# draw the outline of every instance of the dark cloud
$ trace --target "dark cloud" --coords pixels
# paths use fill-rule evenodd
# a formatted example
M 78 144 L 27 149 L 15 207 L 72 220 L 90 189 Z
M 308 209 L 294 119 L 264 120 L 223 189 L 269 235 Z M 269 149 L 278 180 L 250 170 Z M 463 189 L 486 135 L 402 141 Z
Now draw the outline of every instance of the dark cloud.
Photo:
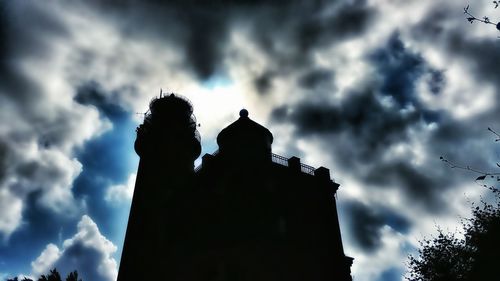
M 306 89 L 317 90 L 321 90 L 323 87 L 329 90 L 333 90 L 334 84 L 334 76 L 332 71 L 327 69 L 319 68 L 318 69 L 314 69 L 306 73 L 300 78 L 298 82 L 300 86 Z
M 361 204 L 351 204 L 350 206 L 346 206 L 346 211 L 353 215 L 352 216 L 350 231 L 354 236 L 357 243 L 359 247 L 366 251 L 373 251 L 379 248 L 381 244 L 381 235 L 380 231 L 384 224 L 383 218 L 372 213 L 368 207 Z
M 259 94 L 265 94 L 269 93 L 272 89 L 272 85 L 274 76 L 274 73 L 270 72 L 264 72 L 259 76 L 254 79 L 254 84 L 255 88 Z
M 416 84 L 424 75 L 433 76 L 438 75 L 436 70 L 429 66 L 421 56 L 405 47 L 398 34 L 394 33 L 384 46 L 370 53 L 366 59 L 375 67 L 375 76 L 363 85 L 358 86 L 358 90 L 350 90 L 339 103 L 306 100 L 301 103 L 276 108 L 272 114 L 274 120 L 280 122 L 293 122 L 299 137 L 322 135 L 324 140 L 333 139 L 333 144 L 324 146 L 330 150 L 334 160 L 347 170 L 354 169 L 363 180 L 371 185 L 402 188 L 409 198 L 423 204 L 434 211 L 443 210 L 441 198 L 438 191 L 450 186 L 452 182 L 441 177 L 433 168 L 437 163 L 429 163 L 425 166 L 410 165 L 411 159 L 403 159 L 396 157 L 387 157 L 388 149 L 395 145 L 411 142 L 410 130 L 422 131 L 429 123 L 436 122 L 440 124 L 452 121 L 441 118 L 443 113 L 425 108 L 416 91 Z
M 415 104 L 417 100 L 415 89 L 415 81 L 422 76 L 425 70 L 425 62 L 421 56 L 406 49 L 397 32 L 390 37 L 385 47 L 375 51 L 370 56 L 370 60 L 377 70 L 376 74 L 380 75 L 380 92 L 384 95 L 390 95 L 402 107 Z
M 465 39 L 461 32 L 456 31 L 449 36 L 447 45 L 449 53 L 453 53 L 463 57 L 465 60 L 465 64 L 470 68 L 470 72 L 477 80 L 495 85 L 497 88 L 500 87 L 500 80 L 497 75 L 500 71 L 500 54 L 498 51 L 498 41 L 496 38 L 486 39 Z
M 302 52 L 307 52 L 312 49 L 328 45 L 333 41 L 344 40 L 350 37 L 358 35 L 368 29 L 372 19 L 376 16 L 376 10 L 366 4 L 368 3 L 363 0 L 358 0 L 340 3 L 334 13 L 326 17 L 314 16 L 303 18 L 296 30 L 295 37 L 296 43 Z M 314 12 L 320 12 L 321 6 Z
M 496 36 L 486 36 L 481 38 L 474 36 L 470 36 L 472 30 L 464 29 L 464 26 L 468 26 L 466 19 L 456 19 L 456 14 L 445 7 L 437 4 L 421 21 L 410 29 L 412 36 L 420 41 L 425 41 L 432 44 L 435 48 L 440 48 L 450 57 L 455 59 L 460 59 L 464 66 L 470 69 L 469 73 L 479 81 L 492 84 L 500 88 L 500 80 L 496 74 L 500 72 L 500 64 L 496 63 L 500 60 L 500 54 L 498 51 L 498 41 Z M 490 26 L 485 26 L 486 30 Z M 442 32 L 446 30 L 446 33 Z
M 4 72 L 2 71 L 5 66 L 6 61 L 8 52 L 9 37 L 8 30 L 8 19 L 7 21 L 8 16 L 7 5 L 6 1 L 1 1 L 0 4 L 0 72 Z
M 445 199 L 441 197 L 441 193 L 444 189 L 449 187 L 451 182 L 449 178 L 444 178 L 436 174 L 428 167 L 421 167 L 415 166 L 405 160 L 403 161 L 398 161 L 382 163 L 375 165 L 364 174 L 364 181 L 383 187 L 386 186 L 397 186 L 403 189 L 407 196 L 415 202 L 425 202 L 427 207 L 434 212 L 444 212 L 445 208 L 443 205 Z M 436 159 L 436 164 L 440 164 Z
M 431 37 L 435 39 L 443 38 L 449 30 L 445 25 L 447 20 L 452 19 L 455 13 L 449 10 L 449 8 L 441 5 L 434 5 L 428 12 L 423 19 L 419 21 L 416 25 L 411 27 L 411 31 L 415 37 L 421 39 L 419 40 L 428 39 Z
M 88 105 L 95 106 L 105 117 L 109 118 L 118 123 L 122 119 L 126 118 L 130 113 L 125 109 L 117 103 L 118 97 L 117 99 L 118 91 L 113 92 L 109 92 L 105 91 L 99 83 L 95 81 L 89 81 L 77 87 L 76 92 L 74 99 L 77 103 L 84 105 Z
M 93 105 L 102 110 L 110 104 L 107 96 L 103 91 L 99 83 L 94 81 L 89 82 L 82 85 L 77 89 L 77 93 L 75 96 L 75 101 L 83 105 Z
M 442 92 L 442 91 L 446 84 L 445 77 L 442 71 L 436 70 L 431 70 L 430 73 L 430 77 L 428 81 L 428 87 L 431 92 L 432 93 L 436 95 Z
M 1 43 L 1 49 L 2 60 L 9 58 L 13 55 L 17 57 L 26 56 L 34 57 L 42 55 L 50 50 L 50 40 L 59 37 L 69 36 L 69 33 L 62 22 L 59 17 L 53 17 L 50 10 L 44 6 L 32 5 L 28 3 L 17 3 L 6 1 L 0 2 L 0 10 L 2 27 L 0 29 L 0 35 L 6 40 Z
M 368 206 L 358 201 L 351 200 L 342 203 L 343 212 L 349 219 L 348 228 L 349 226 L 349 232 L 353 237 L 355 242 L 360 249 L 367 252 L 372 252 L 380 248 L 381 244 L 382 228 L 386 225 L 401 233 L 405 233 L 409 230 L 410 224 L 409 220 L 398 214 L 395 210 L 391 210 L 380 206 Z
M 303 136 L 314 134 L 334 134 L 349 133 L 352 138 L 353 144 L 356 144 L 358 152 L 348 157 L 358 157 L 365 160 L 373 160 L 391 144 L 407 140 L 407 134 L 406 129 L 420 121 L 421 113 L 419 112 L 401 113 L 400 108 L 385 107 L 374 91 L 366 90 L 367 91 L 349 93 L 349 96 L 337 105 L 304 102 L 298 105 L 294 108 L 288 108 L 284 107 L 278 108 L 273 111 L 273 117 L 278 121 L 282 121 L 287 120 L 293 122 L 296 126 L 298 133 Z
M 362 34 L 368 30 L 371 22 L 376 17 L 377 11 L 365 1 L 337 2 L 320 1 L 316 2 L 310 1 L 278 8 L 266 6 L 257 9 L 255 15 L 249 16 L 237 14 L 236 20 L 244 23 L 251 31 L 251 38 L 257 45 L 261 54 L 267 58 L 268 62 L 264 73 L 273 73 L 273 77 L 263 76 L 258 75 L 254 81 L 263 82 L 272 81 L 272 78 L 288 77 L 293 73 L 297 73 L 301 76 L 312 76 L 302 78 L 306 84 L 300 85 L 307 87 L 319 80 L 313 81 L 317 75 L 322 76 L 324 82 L 327 77 L 326 72 L 334 73 L 327 69 L 315 69 L 315 52 L 332 46 L 337 43 Z
M 350 1 L 342 4 L 333 17 L 331 17 L 327 25 L 334 33 L 331 35 L 336 35 L 337 39 L 344 39 L 349 36 L 356 36 L 370 28 L 370 25 L 377 14 L 377 10 L 370 6 L 368 6 L 368 1 L 364 0 L 356 0 L 354 1 Z
M 366 137 L 371 146 L 379 142 L 384 144 L 396 134 L 401 139 L 405 134 L 404 129 L 416 123 L 426 114 L 431 112 L 422 108 L 415 90 L 415 84 L 427 68 L 422 58 L 418 55 L 413 53 L 405 48 L 398 34 L 394 34 L 389 40 L 386 46 L 372 53 L 369 57 L 369 61 L 375 66 L 377 77 L 362 89 L 348 93 L 347 97 L 338 105 L 326 104 L 313 104 L 306 101 L 289 110 L 285 108 L 276 108 L 274 118 L 281 119 L 283 112 L 288 112 L 290 116 L 286 116 L 297 125 L 299 132 L 303 134 L 318 133 L 337 133 L 346 130 L 353 130 L 358 139 Z M 305 86 L 328 80 L 330 75 L 326 70 L 316 70 L 303 77 L 299 82 Z M 392 97 L 397 103 L 396 105 L 384 105 L 380 95 Z M 400 112 L 410 105 L 417 108 L 414 112 L 404 113 Z M 366 135 L 361 131 L 367 131 Z
M 36 5 L 32 5 L 25 3 L 5 1 L 0 1 L 0 94 L 11 97 L 13 101 L 25 106 L 38 90 L 38 85 L 28 77 L 24 70 L 20 67 L 19 62 L 24 59 L 29 58 L 44 57 L 51 51 L 50 42 L 56 38 L 68 36 L 68 32 L 58 18 L 52 16 L 48 10 Z
M 112 2 L 92 1 L 89 8 L 100 12 L 131 38 L 144 39 L 176 47 L 184 57 L 186 63 L 178 67 L 192 70 L 197 79 L 206 80 L 217 74 L 224 74 L 226 70 L 223 62 L 226 55 L 229 33 L 243 26 L 248 26 L 252 33 L 252 39 L 268 57 L 275 69 L 269 69 L 268 72 L 276 71 L 283 72 L 290 71 L 297 67 L 303 67 L 310 63 L 310 53 L 316 49 L 324 47 L 335 41 L 358 35 L 367 29 L 376 12 L 366 1 L 355 1 L 347 3 L 338 2 L 320 1 L 150 1 L 126 1 L 119 4 Z M 257 88 L 265 90 L 269 77 L 261 76 L 255 78 Z M 333 11 L 325 13 L 328 8 Z
M 8 161 L 7 157 L 8 149 L 8 145 L 1 140 L 0 141 L 0 184 L 2 184 L 4 179 L 5 179 L 6 171 L 8 167 Z
M 230 28 L 241 22 L 250 22 L 255 29 L 255 39 L 259 42 L 268 42 L 274 47 L 268 50 L 273 54 L 277 54 L 283 50 L 275 50 L 273 42 L 284 29 L 287 34 L 293 33 L 295 29 L 294 23 L 299 19 L 303 20 L 312 15 L 312 11 L 319 11 L 319 7 L 326 7 L 326 1 L 183 1 L 131 1 L 116 3 L 102 3 L 102 1 L 91 1 L 91 9 L 99 11 L 118 26 L 124 33 L 134 38 L 146 38 L 151 41 L 174 46 L 183 54 L 186 63 L 180 67 L 192 70 L 197 79 L 206 80 L 216 74 L 224 74 L 225 70 L 222 63 L 227 45 Z M 295 58 L 304 57 L 297 52 Z M 271 46 L 267 44 L 261 44 L 265 48 Z M 259 38 L 268 38 L 260 41 Z
M 210 13 L 206 11 L 199 11 L 189 15 L 188 24 L 189 33 L 186 45 L 186 55 L 190 63 L 193 67 L 196 73 L 200 79 L 205 80 L 209 78 L 216 72 L 222 58 L 222 53 L 227 33 L 226 28 L 227 15 L 222 13 Z
M 104 21 L 112 24 L 128 40 L 147 41 L 160 46 L 167 45 L 176 49 L 185 63 L 174 66 L 182 70 L 191 70 L 196 79 L 206 80 L 216 75 L 225 75 L 226 71 L 224 61 L 228 54 L 227 50 L 230 32 L 249 27 L 251 39 L 269 59 L 272 67 L 265 72 L 278 72 L 283 74 L 308 66 L 311 62 L 310 57 L 314 50 L 329 46 L 333 42 L 337 42 L 360 34 L 366 31 L 376 14 L 376 10 L 363 0 L 344 2 L 318 0 L 314 1 L 171 1 L 145 1 L 130 0 L 126 1 L 87 1 L 83 3 L 62 4 L 68 9 L 78 8 L 83 12 L 98 13 Z M 263 75 L 255 78 L 257 88 L 265 91 L 272 78 Z M 63 28 L 65 26 L 54 21 L 53 26 Z

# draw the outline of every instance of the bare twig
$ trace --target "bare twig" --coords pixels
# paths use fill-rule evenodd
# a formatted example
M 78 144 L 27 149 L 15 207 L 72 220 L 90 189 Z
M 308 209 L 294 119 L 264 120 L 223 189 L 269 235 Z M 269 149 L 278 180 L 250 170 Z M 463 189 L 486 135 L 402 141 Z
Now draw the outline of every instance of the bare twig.
M 451 168 L 461 169 L 472 172 L 480 175 L 475 180 L 476 183 L 480 185 L 489 189 L 495 193 L 500 193 L 500 189 L 493 185 L 489 185 L 485 184 L 486 177 L 489 177 L 495 179 L 496 177 L 496 183 L 500 182 L 500 172 L 487 172 L 477 169 L 473 168 L 468 165 L 466 166 L 458 164 L 445 158 L 441 155 L 440 160 L 447 164 Z M 500 141 L 500 134 L 494 130 L 488 127 L 488 131 L 492 132 L 497 138 L 495 141 Z M 500 168 L 500 163 L 496 163 L 496 166 Z M 500 4 L 500 0 L 498 3 Z
M 479 18 L 473 15 L 469 12 L 469 6 L 468 4 L 465 8 L 464 6 L 464 14 L 467 15 L 467 21 L 471 23 L 471 24 L 475 22 L 475 21 L 482 22 L 482 23 L 494 25 L 499 31 L 500 29 L 500 22 L 496 23 L 492 22 L 488 17 Z M 500 1 L 493 1 L 494 5 L 495 3 L 495 8 L 496 8 L 500 5 Z
M 491 172 L 486 172 L 473 168 L 472 169 L 469 165 L 465 166 L 457 164 L 441 156 L 440 159 L 442 161 L 448 165 L 452 168 L 460 169 L 469 171 L 485 176 L 491 176 L 500 175 L 500 172 L 493 173 Z
M 500 134 L 499 134 L 495 131 L 489 127 L 488 126 L 488 130 L 497 136 L 497 139 L 494 141 L 496 142 L 500 141 Z

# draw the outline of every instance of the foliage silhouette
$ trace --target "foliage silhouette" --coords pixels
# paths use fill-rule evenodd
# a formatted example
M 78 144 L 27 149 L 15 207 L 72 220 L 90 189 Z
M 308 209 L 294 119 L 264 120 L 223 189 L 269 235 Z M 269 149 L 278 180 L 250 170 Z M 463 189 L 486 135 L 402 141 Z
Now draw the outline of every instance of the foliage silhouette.
M 11 279 L 7 279 L 6 281 L 19 281 L 18 277 L 15 277 Z M 25 277 L 20 281 L 32 281 L 34 280 Z
M 409 274 L 406 280 L 413 281 L 460 281 L 489 280 L 498 274 L 496 265 L 500 259 L 500 193 L 494 193 L 497 200 L 497 204 L 489 204 L 485 202 L 481 202 L 482 206 L 473 208 L 473 215 L 471 219 L 464 220 L 463 225 L 463 238 L 458 238 L 455 233 L 445 233 L 440 229 L 437 237 L 421 241 L 421 248 L 418 252 L 418 257 L 409 256 Z
M 61 277 L 58 271 L 57 271 L 55 267 L 53 270 L 50 270 L 50 273 L 46 275 L 42 275 L 38 280 L 39 281 L 62 281 Z M 68 281 L 82 281 L 82 279 L 78 279 L 78 273 L 76 270 L 70 273 L 69 273 L 65 280 Z M 18 279 L 18 277 L 15 277 L 11 279 L 7 279 L 6 281 L 32 281 L 34 280 L 25 277 L 21 280 Z
M 412 281 L 462 281 L 489 280 L 498 275 L 497 266 L 500 256 L 500 189 L 493 184 L 484 184 L 487 180 L 491 179 L 498 183 L 500 180 L 499 173 L 485 172 L 466 166 L 461 166 L 441 157 L 442 161 L 454 168 L 464 169 L 481 175 L 475 179 L 477 183 L 491 191 L 496 202 L 491 204 L 481 199 L 480 206 L 472 205 L 472 218 L 463 220 L 461 236 L 457 238 L 457 233 L 446 233 L 439 229 L 437 237 L 420 241 L 421 247 L 418 251 L 418 256 L 409 256 L 407 280 Z M 500 135 L 488 127 L 488 130 L 494 133 L 500 140 Z
M 82 281 L 82 279 L 78 279 L 78 272 L 75 270 L 76 271 L 72 272 L 67 276 L 66 281 Z

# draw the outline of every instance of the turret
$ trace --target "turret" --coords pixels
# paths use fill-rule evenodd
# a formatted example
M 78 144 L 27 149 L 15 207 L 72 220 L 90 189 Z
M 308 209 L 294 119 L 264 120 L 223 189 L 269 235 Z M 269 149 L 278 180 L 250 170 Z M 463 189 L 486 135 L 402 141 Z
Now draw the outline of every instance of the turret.
M 194 160 L 198 157 L 201 151 L 200 138 L 196 126 L 196 120 L 193 114 L 193 108 L 189 101 L 182 97 L 172 94 L 153 99 L 149 106 L 149 110 L 145 115 L 144 122 L 137 129 L 137 138 L 135 144 L 135 149 L 138 155 L 143 159 L 164 158 L 163 164 L 170 166 L 193 167 Z

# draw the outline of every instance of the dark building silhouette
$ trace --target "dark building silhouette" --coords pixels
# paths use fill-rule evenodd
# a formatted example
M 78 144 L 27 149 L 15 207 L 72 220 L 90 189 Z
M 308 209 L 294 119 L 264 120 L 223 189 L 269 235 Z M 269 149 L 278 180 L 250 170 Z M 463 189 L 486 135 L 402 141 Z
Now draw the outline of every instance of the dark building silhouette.
M 140 157 L 140 162 L 119 272 L 118 281 L 157 280 L 228 280 L 269 281 L 284 280 L 351 281 L 350 269 L 353 259 L 344 255 L 334 195 L 339 185 L 332 181 L 327 168 L 315 168 L 300 163 L 300 158 L 294 157 L 288 159 L 272 153 L 271 146 L 274 137 L 269 130 L 250 119 L 246 110 L 240 111 L 240 118 L 222 130 L 216 139 L 220 149 L 212 154 L 205 154 L 199 167 L 194 170 L 194 160 L 199 156 L 201 149 L 192 107 L 188 101 L 172 94 L 152 100 L 143 124 L 138 127 L 135 149 Z

